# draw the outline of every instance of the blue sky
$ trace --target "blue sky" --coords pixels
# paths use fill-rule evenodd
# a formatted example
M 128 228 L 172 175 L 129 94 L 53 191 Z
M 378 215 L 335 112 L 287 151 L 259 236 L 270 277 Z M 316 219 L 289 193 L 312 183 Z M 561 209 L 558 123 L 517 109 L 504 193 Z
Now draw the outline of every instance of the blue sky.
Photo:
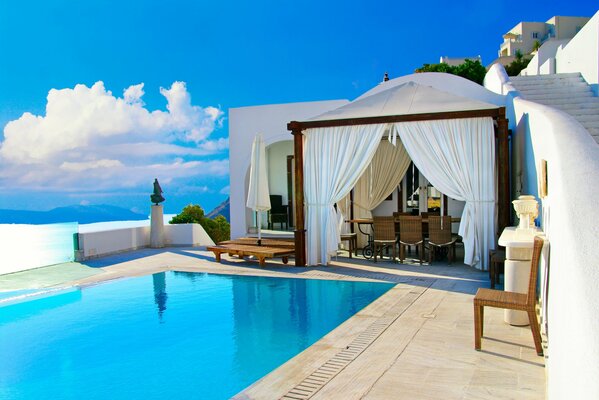
M 177 213 L 185 204 L 198 203 L 209 211 L 228 195 L 228 137 L 227 112 L 230 107 L 300 101 L 355 98 L 379 82 L 386 70 L 392 78 L 410 73 L 424 63 L 437 63 L 440 56 L 482 56 L 485 65 L 495 58 L 504 33 L 520 21 L 544 21 L 554 15 L 592 16 L 597 10 L 596 2 L 580 1 L 522 4 L 512 1 L 440 1 L 414 2 L 392 1 L 182 1 L 99 1 L 0 1 L 0 190 L 0 208 L 43 210 L 70 204 L 111 204 L 146 212 L 154 176 L 159 179 L 164 190 L 166 212 Z

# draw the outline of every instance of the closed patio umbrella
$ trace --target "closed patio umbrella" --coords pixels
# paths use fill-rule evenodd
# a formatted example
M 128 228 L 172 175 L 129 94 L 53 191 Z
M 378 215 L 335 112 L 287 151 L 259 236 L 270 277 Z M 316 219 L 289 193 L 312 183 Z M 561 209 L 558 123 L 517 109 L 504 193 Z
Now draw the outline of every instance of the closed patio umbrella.
M 260 212 L 269 210 L 271 206 L 270 202 L 266 164 L 265 146 L 261 134 L 257 134 L 254 140 L 252 147 L 250 170 L 250 176 L 247 201 L 246 206 L 257 212 L 258 244 L 261 244 L 261 233 Z

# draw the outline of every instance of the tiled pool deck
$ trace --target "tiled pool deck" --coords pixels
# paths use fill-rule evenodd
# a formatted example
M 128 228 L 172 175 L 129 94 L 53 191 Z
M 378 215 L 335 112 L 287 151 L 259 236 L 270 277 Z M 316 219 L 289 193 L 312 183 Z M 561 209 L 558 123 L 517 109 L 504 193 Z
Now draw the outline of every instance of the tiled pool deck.
M 223 264 L 215 263 L 212 253 L 193 248 L 170 248 L 157 250 L 146 249 L 89 261 L 82 264 L 72 263 L 0 276 L 0 291 L 19 290 L 67 284 L 89 284 L 123 277 L 143 275 L 167 270 L 326 279 L 378 280 L 398 283 L 394 288 L 312 346 L 237 395 L 236 399 L 497 399 L 545 399 L 545 379 L 544 358 L 536 355 L 529 327 L 513 327 L 503 322 L 503 310 L 487 308 L 485 312 L 485 334 L 481 353 L 473 349 L 473 313 L 472 298 L 478 287 L 488 287 L 488 274 L 460 264 L 449 265 L 439 262 L 429 265 L 402 265 L 385 262 L 374 263 L 360 259 L 340 257 L 329 266 L 314 268 L 297 268 L 270 261 L 265 268 L 259 268 L 257 263 L 223 256 Z

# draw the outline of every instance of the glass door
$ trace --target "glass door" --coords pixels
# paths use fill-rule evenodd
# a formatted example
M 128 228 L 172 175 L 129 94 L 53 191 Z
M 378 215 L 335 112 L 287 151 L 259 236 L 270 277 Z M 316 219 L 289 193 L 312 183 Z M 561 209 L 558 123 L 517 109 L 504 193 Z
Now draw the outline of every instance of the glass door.
M 404 210 L 399 211 L 412 213 L 414 215 L 430 212 L 439 213 L 443 205 L 443 194 L 430 183 L 423 174 L 420 173 L 416 166 L 412 162 L 402 183 L 404 190 L 401 191 L 405 193 L 404 204 Z

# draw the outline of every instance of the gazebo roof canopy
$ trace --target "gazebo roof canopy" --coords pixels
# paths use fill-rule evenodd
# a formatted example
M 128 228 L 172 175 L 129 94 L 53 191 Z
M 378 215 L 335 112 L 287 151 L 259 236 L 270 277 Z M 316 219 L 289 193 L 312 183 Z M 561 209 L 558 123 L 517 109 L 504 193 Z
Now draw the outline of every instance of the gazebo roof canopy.
M 495 110 L 501 106 L 463 97 L 410 81 L 366 97 L 362 97 L 348 104 L 310 119 L 309 121 L 320 121 L 377 117 L 420 114 L 436 114 L 469 111 L 486 110 Z

